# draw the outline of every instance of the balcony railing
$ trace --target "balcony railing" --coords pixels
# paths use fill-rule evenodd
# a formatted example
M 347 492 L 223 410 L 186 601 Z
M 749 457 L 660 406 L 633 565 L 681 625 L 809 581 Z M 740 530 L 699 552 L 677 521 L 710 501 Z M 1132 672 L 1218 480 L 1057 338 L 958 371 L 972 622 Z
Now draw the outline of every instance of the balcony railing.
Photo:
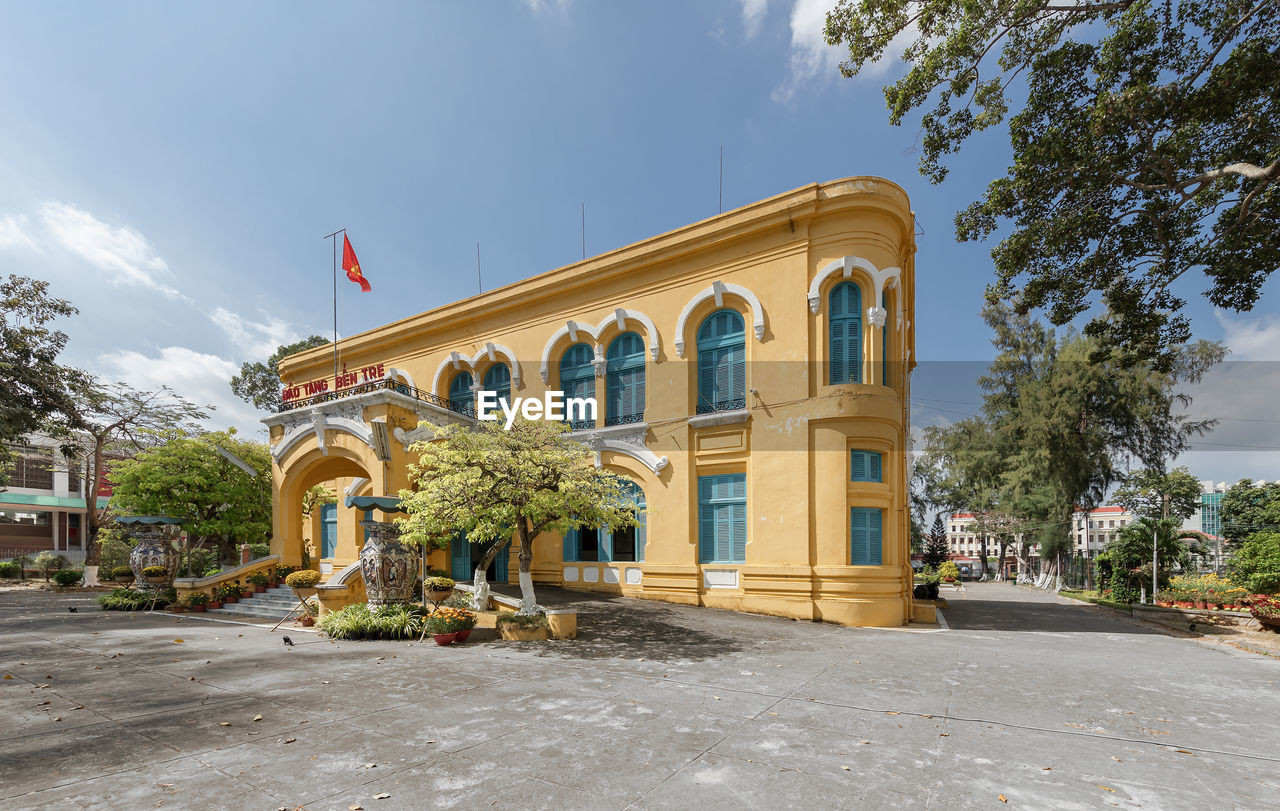
M 287 401 L 282 404 L 281 413 L 376 391 L 391 390 L 419 401 L 469 417 L 474 417 L 475 413 L 474 405 L 469 402 L 455 402 L 432 393 L 419 390 L 400 381 L 384 379 L 360 384 L 333 392 L 326 392 L 315 396 Z
M 640 423 L 644 421 L 644 412 L 642 411 L 633 414 L 619 415 L 612 415 L 606 416 L 605 422 L 605 426 L 610 426 Z
M 705 414 L 743 409 L 746 404 L 746 399 L 744 397 L 728 400 L 722 400 L 714 402 L 709 402 L 700 400 L 697 404 L 696 409 L 696 414 Z
M 564 424 L 568 425 L 571 431 L 588 430 L 596 428 L 596 420 L 563 420 Z

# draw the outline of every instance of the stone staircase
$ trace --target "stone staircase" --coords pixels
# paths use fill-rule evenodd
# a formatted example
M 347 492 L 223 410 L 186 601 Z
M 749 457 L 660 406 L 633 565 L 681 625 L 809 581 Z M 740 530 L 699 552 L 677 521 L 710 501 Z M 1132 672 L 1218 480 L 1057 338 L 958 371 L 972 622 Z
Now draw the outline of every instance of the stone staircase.
M 293 609 L 297 607 L 298 599 L 293 590 L 285 586 L 278 586 L 261 593 L 256 593 L 249 599 L 242 598 L 236 603 L 217 609 L 208 609 L 206 613 L 245 615 L 274 620 L 284 618 Z

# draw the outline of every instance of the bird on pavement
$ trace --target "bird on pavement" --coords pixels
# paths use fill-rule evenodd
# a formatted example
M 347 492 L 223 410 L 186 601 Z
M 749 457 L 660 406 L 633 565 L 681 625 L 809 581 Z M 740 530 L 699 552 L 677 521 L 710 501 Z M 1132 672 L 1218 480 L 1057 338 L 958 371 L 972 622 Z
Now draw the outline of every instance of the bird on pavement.
M 294 645 L 293 641 L 287 636 L 283 636 L 282 639 L 285 645 L 290 647 Z
M 71 613 L 77 613 L 77 607 L 73 606 L 68 606 L 68 611 Z

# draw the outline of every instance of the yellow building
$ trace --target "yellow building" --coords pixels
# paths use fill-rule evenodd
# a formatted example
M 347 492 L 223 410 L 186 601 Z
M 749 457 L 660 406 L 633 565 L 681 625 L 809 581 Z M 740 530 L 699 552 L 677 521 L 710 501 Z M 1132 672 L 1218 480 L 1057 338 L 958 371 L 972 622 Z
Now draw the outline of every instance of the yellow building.
M 363 534 L 348 497 L 392 494 L 408 486 L 406 446 L 417 437 L 418 422 L 470 422 L 477 389 L 536 399 L 551 389 L 597 398 L 597 421 L 574 423 L 574 434 L 593 450 L 598 464 L 631 480 L 646 511 L 642 529 L 612 534 L 587 528 L 536 539 L 533 578 L 538 583 L 852 625 L 899 626 L 912 618 L 908 507 L 910 371 L 913 365 L 914 222 L 904 190 L 881 178 L 857 177 L 800 188 L 646 240 L 342 340 L 342 372 L 334 378 L 332 347 L 310 350 L 282 361 L 286 410 L 267 418 L 274 461 L 274 554 L 297 566 L 304 537 L 311 540 L 323 570 L 339 582 L 352 582 Z M 466 581 L 479 551 L 460 543 L 431 563 Z M 321 482 L 339 492 L 339 504 L 303 521 L 303 494 Z M 515 580 L 514 553 L 490 573 L 498 581 Z

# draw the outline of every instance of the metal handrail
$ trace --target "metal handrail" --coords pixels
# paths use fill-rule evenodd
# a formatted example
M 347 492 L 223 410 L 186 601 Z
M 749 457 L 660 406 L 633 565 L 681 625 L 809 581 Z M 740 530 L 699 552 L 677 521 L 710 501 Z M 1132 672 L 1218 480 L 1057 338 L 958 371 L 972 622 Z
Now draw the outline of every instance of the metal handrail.
M 745 397 L 728 400 L 724 400 L 713 402 L 708 402 L 700 400 L 697 404 L 696 409 L 696 414 L 705 414 L 726 411 L 737 410 L 745 408 L 746 402 Z
M 280 413 L 377 391 L 388 390 L 410 397 L 418 401 L 430 404 L 465 416 L 474 417 L 475 413 L 474 404 L 465 402 L 456 402 L 429 392 L 423 391 L 402 382 L 391 379 L 364 382 L 335 392 L 327 392 L 307 398 L 283 402 Z

